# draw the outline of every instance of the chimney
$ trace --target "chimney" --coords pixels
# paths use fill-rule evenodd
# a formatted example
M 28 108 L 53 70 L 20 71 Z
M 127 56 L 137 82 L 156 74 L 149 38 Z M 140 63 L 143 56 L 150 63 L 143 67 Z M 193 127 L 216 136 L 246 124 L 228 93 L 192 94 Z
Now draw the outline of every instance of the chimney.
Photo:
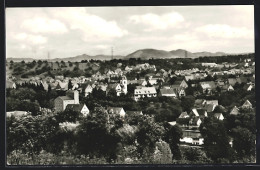
M 79 104 L 79 93 L 76 89 L 74 92 L 74 104 Z

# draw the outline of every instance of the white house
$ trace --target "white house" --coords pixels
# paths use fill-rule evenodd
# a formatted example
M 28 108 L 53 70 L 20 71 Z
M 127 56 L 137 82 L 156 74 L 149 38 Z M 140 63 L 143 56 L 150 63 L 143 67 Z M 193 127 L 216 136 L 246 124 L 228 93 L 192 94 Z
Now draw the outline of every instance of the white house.
M 73 109 L 71 110 L 79 112 L 85 117 L 89 114 L 89 110 L 87 106 L 84 104 L 68 104 L 66 108 L 67 109 Z
M 125 117 L 126 112 L 124 110 L 122 107 L 108 107 L 107 109 L 108 113 L 117 114 L 121 116 L 119 117 Z
M 214 116 L 216 118 L 219 120 L 224 120 L 224 117 L 222 113 L 215 113 Z
M 140 98 L 149 97 L 156 97 L 157 95 L 157 93 L 155 87 L 136 87 L 138 88 L 134 90 L 134 98 L 136 101 L 140 99 Z

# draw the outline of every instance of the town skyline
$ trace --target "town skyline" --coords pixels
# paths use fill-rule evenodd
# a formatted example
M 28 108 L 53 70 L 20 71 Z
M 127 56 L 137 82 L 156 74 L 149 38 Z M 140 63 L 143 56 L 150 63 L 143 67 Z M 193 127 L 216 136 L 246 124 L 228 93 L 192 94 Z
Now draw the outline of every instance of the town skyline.
M 254 14 L 253 6 L 247 5 L 237 6 L 192 6 L 186 7 L 182 6 L 172 7 L 108 7 L 50 8 L 8 8 L 6 11 L 6 44 L 7 58 L 21 58 L 26 57 L 38 59 L 47 58 L 48 51 L 51 55 L 51 58 L 65 58 L 72 57 L 83 54 L 94 55 L 104 54 L 105 55 L 111 55 L 111 49 L 113 46 L 114 55 L 126 55 L 140 49 L 155 49 L 168 51 L 179 49 L 184 49 L 193 53 L 203 51 L 233 53 L 250 53 L 254 52 Z

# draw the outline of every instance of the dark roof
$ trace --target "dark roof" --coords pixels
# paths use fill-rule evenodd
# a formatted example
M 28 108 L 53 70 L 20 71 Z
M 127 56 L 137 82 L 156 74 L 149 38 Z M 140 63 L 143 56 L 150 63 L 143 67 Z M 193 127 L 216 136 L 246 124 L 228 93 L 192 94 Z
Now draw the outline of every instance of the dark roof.
M 196 99 L 195 101 L 195 105 L 202 105 L 205 100 L 206 99 Z
M 188 125 L 189 123 L 190 118 L 177 118 L 176 121 L 179 125 Z
M 200 120 L 200 117 L 195 117 L 191 119 L 190 122 L 191 125 L 196 125 L 198 120 Z
M 58 96 L 60 97 L 56 97 L 61 99 L 64 100 L 72 100 L 74 99 L 68 96 Z
M 82 109 L 84 105 L 85 104 L 68 104 L 66 107 L 66 109 L 72 109 L 74 111 L 80 112 Z
M 160 89 L 160 93 L 163 94 L 175 94 L 174 90 L 172 89 L 168 89 L 162 88 L 164 89 Z
M 126 115 L 142 115 L 142 111 L 126 111 Z
M 216 107 L 212 104 L 206 104 L 204 108 L 207 112 L 213 112 L 215 108 Z
M 207 110 L 199 108 L 198 107 L 197 111 L 200 116 L 203 115 L 204 116 L 205 115 L 205 111 Z

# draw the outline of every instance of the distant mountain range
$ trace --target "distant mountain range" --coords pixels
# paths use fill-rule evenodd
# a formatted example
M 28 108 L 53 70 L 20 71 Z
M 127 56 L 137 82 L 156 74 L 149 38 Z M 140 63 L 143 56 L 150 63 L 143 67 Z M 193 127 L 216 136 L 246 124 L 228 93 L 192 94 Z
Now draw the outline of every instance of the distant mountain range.
M 161 50 L 153 49 L 140 49 L 126 56 L 123 56 L 119 55 L 113 56 L 113 59 L 122 59 L 139 58 L 143 60 L 154 58 L 154 59 L 179 58 L 190 58 L 207 57 L 216 56 L 233 55 L 226 53 L 222 52 L 218 52 L 214 53 L 203 51 L 205 52 L 200 52 L 192 53 L 188 51 L 181 49 L 174 50 L 170 51 Z M 99 55 L 91 56 L 86 54 L 82 54 L 74 57 L 62 58 L 57 58 L 49 60 L 52 62 L 60 61 L 69 62 L 67 61 L 76 62 L 80 62 L 83 60 L 92 60 L 90 59 L 99 60 L 110 60 L 112 59 L 111 55 Z M 15 62 L 20 62 L 24 60 L 26 62 L 30 62 L 34 60 L 36 60 L 32 58 L 7 58 L 7 62 L 10 62 L 11 60 Z

